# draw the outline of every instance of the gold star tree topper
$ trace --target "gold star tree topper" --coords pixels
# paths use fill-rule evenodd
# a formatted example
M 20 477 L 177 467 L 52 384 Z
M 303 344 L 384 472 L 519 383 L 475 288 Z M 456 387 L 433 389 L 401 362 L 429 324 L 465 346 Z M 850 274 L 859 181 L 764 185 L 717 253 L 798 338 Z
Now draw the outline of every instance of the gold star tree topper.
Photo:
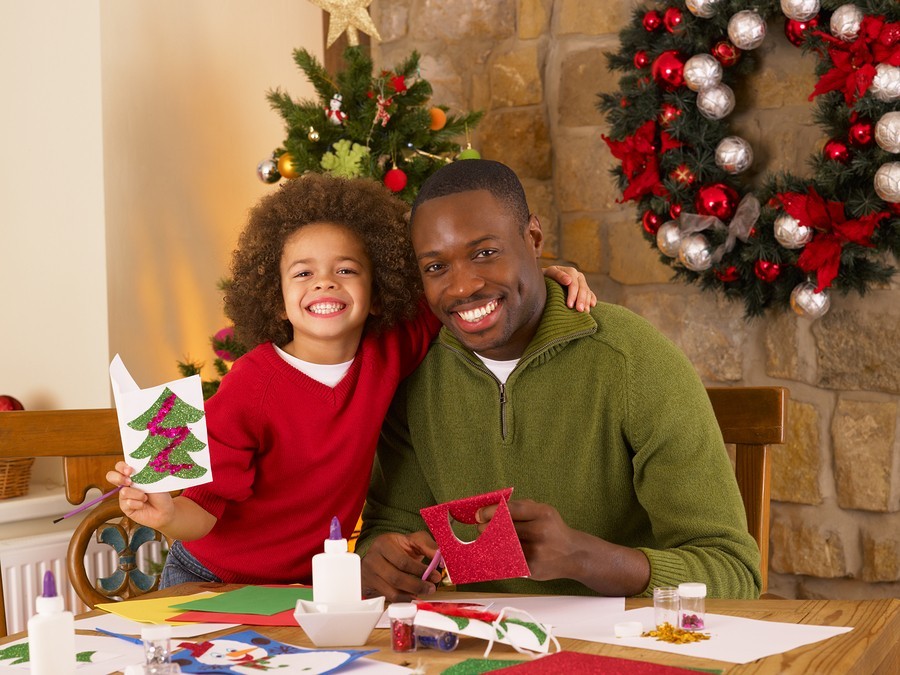
M 354 46 L 358 45 L 358 29 L 378 40 L 381 39 L 376 27 L 367 11 L 367 9 L 373 0 L 309 0 L 314 4 L 330 14 L 329 27 L 327 39 L 327 47 L 331 47 L 344 31 L 346 31 L 349 45 Z

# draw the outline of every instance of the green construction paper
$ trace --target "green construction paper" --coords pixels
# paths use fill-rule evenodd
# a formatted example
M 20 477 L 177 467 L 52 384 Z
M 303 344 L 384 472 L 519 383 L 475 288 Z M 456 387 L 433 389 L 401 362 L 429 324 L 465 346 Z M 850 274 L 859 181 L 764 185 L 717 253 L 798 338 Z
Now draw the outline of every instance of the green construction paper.
M 206 611 L 213 612 L 263 615 L 268 616 L 294 608 L 298 599 L 312 600 L 312 588 L 299 586 L 247 586 L 240 589 L 180 604 L 170 605 L 173 609 Z
M 523 663 L 521 660 L 500 660 L 469 658 L 442 671 L 442 675 L 478 675 L 503 668 L 509 667 Z

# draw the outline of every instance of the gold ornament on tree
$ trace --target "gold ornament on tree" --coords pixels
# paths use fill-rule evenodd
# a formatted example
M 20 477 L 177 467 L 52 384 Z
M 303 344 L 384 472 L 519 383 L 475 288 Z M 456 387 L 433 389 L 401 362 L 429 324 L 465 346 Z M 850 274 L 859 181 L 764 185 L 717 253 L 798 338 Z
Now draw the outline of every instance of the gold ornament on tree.
M 331 47 L 341 34 L 346 31 L 348 44 L 356 47 L 359 43 L 357 30 L 361 31 L 380 41 L 380 36 L 375 25 L 367 11 L 372 0 L 309 0 L 315 5 L 320 7 L 330 15 L 326 46 Z

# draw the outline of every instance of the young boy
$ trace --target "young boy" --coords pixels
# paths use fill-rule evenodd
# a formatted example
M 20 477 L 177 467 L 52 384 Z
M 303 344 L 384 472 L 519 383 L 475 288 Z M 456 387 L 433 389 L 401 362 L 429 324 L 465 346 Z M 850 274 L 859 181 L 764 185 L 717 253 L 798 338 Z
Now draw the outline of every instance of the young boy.
M 421 283 L 409 240 L 406 218 L 408 207 L 375 182 L 311 174 L 288 182 L 255 206 L 232 259 L 232 281 L 225 294 L 225 312 L 235 325 L 236 338 L 253 349 L 237 361 L 206 408 L 214 482 L 187 489 L 175 499 L 166 493 L 147 494 L 131 485 L 132 468 L 120 461 L 107 477 L 111 483 L 124 486 L 118 495 L 125 515 L 162 532 L 173 543 L 162 574 L 161 587 L 189 581 L 217 581 L 247 583 L 311 583 L 311 557 L 322 550 L 332 516 L 337 516 L 345 533 L 353 531 L 364 501 L 381 424 L 398 384 L 419 365 L 441 325 L 421 300 Z M 579 274 L 569 268 L 548 268 L 547 275 L 570 286 L 570 303 L 587 307 L 594 300 Z

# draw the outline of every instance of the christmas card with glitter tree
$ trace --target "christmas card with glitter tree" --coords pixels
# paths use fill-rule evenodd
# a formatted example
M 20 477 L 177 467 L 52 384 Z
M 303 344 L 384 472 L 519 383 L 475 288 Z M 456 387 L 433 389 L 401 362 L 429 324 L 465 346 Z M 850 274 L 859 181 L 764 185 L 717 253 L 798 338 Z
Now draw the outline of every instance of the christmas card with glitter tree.
M 125 460 L 135 471 L 131 477 L 135 485 L 146 492 L 167 492 L 205 483 L 212 480 L 205 415 L 200 376 L 196 375 L 145 389 L 139 388 L 117 353 L 110 365 L 110 373 Z

